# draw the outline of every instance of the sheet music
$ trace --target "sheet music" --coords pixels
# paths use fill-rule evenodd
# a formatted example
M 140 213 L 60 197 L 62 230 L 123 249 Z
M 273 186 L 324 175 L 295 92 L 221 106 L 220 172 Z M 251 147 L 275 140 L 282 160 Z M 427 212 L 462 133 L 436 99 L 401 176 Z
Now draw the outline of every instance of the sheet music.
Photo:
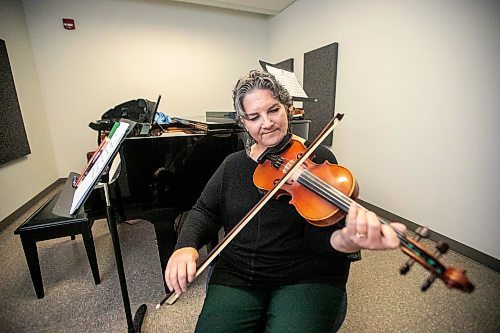
M 299 83 L 295 73 L 274 67 L 270 65 L 266 64 L 266 70 L 270 73 L 275 76 L 275 77 L 288 91 L 292 97 L 301 97 L 306 98 L 308 97 L 302 86 Z
M 127 130 L 130 125 L 121 121 L 119 126 L 111 137 L 96 161 L 83 180 L 79 183 L 74 195 L 70 211 L 70 214 L 73 215 L 80 208 L 87 193 L 94 187 L 105 168 L 108 164 L 127 132 Z

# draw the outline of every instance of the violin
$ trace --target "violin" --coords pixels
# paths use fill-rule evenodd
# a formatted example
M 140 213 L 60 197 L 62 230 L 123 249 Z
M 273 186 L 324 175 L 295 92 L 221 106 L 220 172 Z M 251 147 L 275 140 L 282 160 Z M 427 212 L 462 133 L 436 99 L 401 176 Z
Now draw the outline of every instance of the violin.
M 286 194 L 291 195 L 290 204 L 294 205 L 299 213 L 310 223 L 319 227 L 329 226 L 343 220 L 352 202 L 361 207 L 356 201 L 359 191 L 359 187 L 354 177 L 349 170 L 344 167 L 326 162 L 319 164 L 312 162 L 309 158 L 314 151 L 334 129 L 342 118 L 344 114 L 337 114 L 322 131 L 307 149 L 300 141 L 293 140 L 289 134 L 275 147 L 268 148 L 258 159 L 259 164 L 256 169 L 253 176 L 254 184 L 266 192 L 259 201 L 218 244 L 197 267 L 195 279 L 211 264 L 219 254 L 238 234 L 262 208 L 271 198 Z M 425 292 L 437 278 L 443 281 L 448 288 L 454 288 L 469 293 L 474 290 L 474 286 L 467 278 L 464 270 L 445 266 L 438 261 L 438 257 L 445 253 L 449 247 L 446 243 L 439 242 L 434 253 L 430 253 L 417 242 L 423 237 L 427 237 L 429 233 L 428 228 L 421 228 L 414 239 L 395 229 L 394 229 L 400 241 L 400 247 L 403 252 L 410 257 L 400 270 L 400 274 L 406 274 L 414 263 L 418 263 L 431 273 L 420 289 Z M 156 309 L 165 303 L 173 305 L 180 295 L 170 292 L 157 304 Z M 383 218 L 379 217 L 380 222 L 390 226 L 390 222 Z

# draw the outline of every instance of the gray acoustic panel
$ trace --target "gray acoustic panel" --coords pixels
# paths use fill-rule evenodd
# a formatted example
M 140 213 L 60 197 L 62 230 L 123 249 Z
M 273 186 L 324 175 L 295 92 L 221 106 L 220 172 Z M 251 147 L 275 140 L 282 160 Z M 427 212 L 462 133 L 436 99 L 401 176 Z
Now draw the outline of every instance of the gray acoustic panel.
M 303 86 L 309 97 L 318 99 L 318 102 L 304 101 L 303 105 L 305 114 L 304 118 L 311 120 L 309 135 L 310 138 L 315 138 L 334 116 L 335 110 L 335 100 L 337 71 L 338 43 L 333 43 L 304 54 L 304 67 Z M 332 134 L 322 143 L 326 145 L 332 145 Z
M 19 103 L 7 51 L 5 41 L 0 39 L 0 122 L 1 126 L 0 133 L 0 165 L 18 159 L 31 153 L 29 144 L 26 133 Z

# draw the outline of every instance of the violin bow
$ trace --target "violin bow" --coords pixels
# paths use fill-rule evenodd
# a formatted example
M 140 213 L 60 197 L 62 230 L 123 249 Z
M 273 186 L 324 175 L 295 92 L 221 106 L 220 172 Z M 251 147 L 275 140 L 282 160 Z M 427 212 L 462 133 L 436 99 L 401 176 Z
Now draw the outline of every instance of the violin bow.
M 284 175 L 279 182 L 260 199 L 257 203 L 238 223 L 219 243 L 197 267 L 197 270 L 194 279 L 196 279 L 213 261 L 220 253 L 241 231 L 250 221 L 279 190 L 300 167 L 309 157 L 314 151 L 326 138 L 334 129 L 342 118 L 343 114 L 338 113 L 328 124 L 299 159 L 295 163 Z M 174 304 L 180 296 L 174 292 L 170 292 L 156 305 L 156 309 L 159 309 L 162 305 L 166 303 L 170 305 Z

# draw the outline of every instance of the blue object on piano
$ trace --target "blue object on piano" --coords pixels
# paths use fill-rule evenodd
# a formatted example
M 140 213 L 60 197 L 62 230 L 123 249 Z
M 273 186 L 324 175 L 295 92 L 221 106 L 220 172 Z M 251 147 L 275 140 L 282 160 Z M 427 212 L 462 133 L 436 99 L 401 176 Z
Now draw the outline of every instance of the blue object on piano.
M 157 112 L 155 115 L 155 122 L 158 124 L 169 124 L 171 121 L 170 117 L 161 112 L 157 111 Z

